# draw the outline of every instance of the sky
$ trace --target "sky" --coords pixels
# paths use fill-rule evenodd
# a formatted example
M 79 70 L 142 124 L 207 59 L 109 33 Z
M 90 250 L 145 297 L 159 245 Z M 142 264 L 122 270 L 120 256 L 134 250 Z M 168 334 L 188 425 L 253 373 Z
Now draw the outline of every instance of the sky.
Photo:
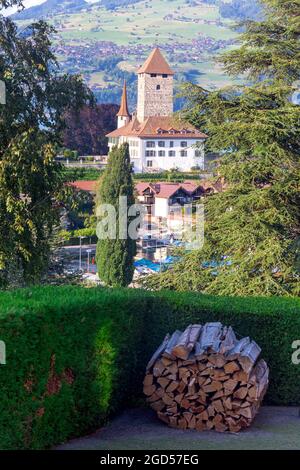
M 45 0 L 24 0 L 23 2 L 25 7 L 29 7 L 43 3 L 44 3 Z M 14 7 L 15 8 L 8 8 L 5 12 L 5 16 L 7 16 L 13 13 L 18 9 Z

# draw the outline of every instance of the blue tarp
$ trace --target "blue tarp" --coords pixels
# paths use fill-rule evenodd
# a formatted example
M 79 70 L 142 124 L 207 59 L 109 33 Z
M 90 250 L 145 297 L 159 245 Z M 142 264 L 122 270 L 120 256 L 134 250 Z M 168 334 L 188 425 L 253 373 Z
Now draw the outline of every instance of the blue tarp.
M 145 267 L 150 269 L 156 272 L 159 272 L 160 270 L 160 264 L 156 263 L 144 258 L 143 258 L 134 262 L 134 266 L 139 267 Z

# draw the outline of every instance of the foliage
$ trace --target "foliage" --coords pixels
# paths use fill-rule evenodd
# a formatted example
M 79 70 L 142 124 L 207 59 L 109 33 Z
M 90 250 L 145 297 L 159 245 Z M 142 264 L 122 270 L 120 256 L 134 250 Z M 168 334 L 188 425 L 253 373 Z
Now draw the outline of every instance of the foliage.
M 79 190 L 76 188 L 69 186 L 65 189 L 64 207 L 67 213 L 68 225 L 68 229 L 73 230 L 80 229 L 86 227 L 85 223 L 94 212 L 94 198 L 92 194 L 86 191 Z M 96 225 L 94 222 L 94 227 Z
M 222 1 L 218 1 L 220 14 L 224 18 L 230 18 L 236 20 L 240 20 L 249 19 L 249 18 L 258 20 L 262 19 L 263 12 L 261 7 L 260 0 L 233 0 L 230 2 Z
M 142 381 L 147 362 L 167 332 L 183 328 L 191 323 L 203 323 L 207 321 L 220 321 L 231 326 L 242 336 L 250 335 L 262 348 L 262 356 L 270 366 L 270 385 L 265 403 L 280 405 L 300 405 L 299 381 L 300 377 L 300 367 L 291 363 L 292 342 L 300 336 L 300 299 L 229 298 L 206 296 L 191 293 L 154 293 L 130 289 L 114 289 L 65 287 L 40 287 L 0 293 L 0 337 L 6 343 L 7 365 L 1 366 L 0 449 L 35 449 L 49 447 L 73 437 L 86 434 L 103 425 L 110 415 L 131 404 L 135 404 L 142 395 Z
M 64 176 L 65 181 L 75 181 L 82 180 L 93 181 L 99 179 L 99 178 L 103 172 L 104 171 L 97 169 L 99 168 L 93 168 L 75 167 L 77 168 L 68 167 L 64 166 L 63 170 Z
M 142 369 L 136 351 L 141 349 L 139 345 L 143 317 L 135 314 L 138 306 L 136 301 L 125 293 L 114 299 L 114 305 L 112 309 L 110 292 L 99 289 L 81 289 L 77 286 L 73 288 L 39 288 L 14 292 L 1 293 L 1 306 L 0 323 L 1 339 L 6 342 L 7 354 L 7 366 L 1 366 L 0 449 L 43 448 L 65 440 L 73 435 L 81 435 L 103 424 L 110 414 L 126 404 L 135 392 L 135 388 L 142 379 Z M 143 310 L 143 302 L 139 298 L 139 304 Z M 127 364 L 122 362 L 127 356 Z
M 98 205 L 109 204 L 114 207 L 116 216 L 116 230 L 115 239 L 108 238 L 102 239 L 100 238 L 97 244 L 96 260 L 98 269 L 99 278 L 110 286 L 126 286 L 130 284 L 132 280 L 134 271 L 133 260 L 136 250 L 136 242 L 132 238 L 128 236 L 128 227 L 133 217 L 129 217 L 126 213 L 126 234 L 124 238 L 120 235 L 120 221 L 124 214 L 120 214 L 119 205 L 119 200 L 120 196 L 127 196 L 127 206 L 128 208 L 135 203 L 134 194 L 134 187 L 131 172 L 131 167 L 129 151 L 129 147 L 126 142 L 119 147 L 114 147 L 109 154 L 107 166 L 101 180 L 98 196 Z M 99 222 L 103 224 L 103 214 Z
M 66 148 L 61 151 L 64 158 L 69 160 L 74 161 L 78 160 L 78 151 L 76 150 L 71 150 L 67 148 Z
M 80 237 L 91 238 L 96 237 L 96 229 L 92 227 L 86 227 L 88 228 L 84 228 L 75 230 L 61 230 L 59 233 L 59 237 L 60 241 L 68 242 L 72 239 L 76 239 Z M 78 240 L 77 243 L 78 245 Z
M 4 81 L 6 88 L 6 105 L 0 107 L 0 134 L 1 142 L 0 157 L 1 163 L 0 178 L 0 285 L 36 282 L 47 267 L 49 251 L 49 241 L 53 227 L 58 221 L 59 207 L 55 202 L 62 190 L 63 179 L 60 165 L 54 161 L 56 150 L 64 124 L 63 116 L 67 110 L 80 107 L 88 99 L 89 94 L 79 77 L 60 74 L 55 58 L 51 51 L 50 37 L 54 29 L 41 21 L 27 28 L 26 34 L 19 34 L 16 26 L 9 18 L 0 17 L 0 79 Z
M 227 71 L 234 73 L 243 72 L 256 83 L 243 87 L 231 87 L 221 90 L 209 92 L 198 87 L 189 87 L 188 92 L 192 104 L 186 113 L 186 117 L 209 135 L 208 150 L 223 154 L 218 169 L 218 176 L 225 179 L 226 190 L 207 199 L 205 206 L 205 243 L 202 250 L 191 253 L 171 271 L 150 280 L 149 285 L 153 288 L 190 289 L 221 295 L 300 295 L 299 269 L 299 250 L 300 212 L 299 188 L 300 178 L 299 165 L 300 143 L 299 137 L 300 119 L 300 107 L 293 104 L 291 98 L 294 91 L 293 82 L 300 74 L 300 48 L 299 37 L 300 3 L 287 1 L 265 0 L 267 20 L 257 23 L 252 21 L 245 24 L 246 30 L 242 36 L 243 44 L 240 49 L 233 50 L 223 57 Z
M 7 8 L 11 7 L 16 6 L 19 8 L 23 8 L 23 5 L 22 0 L 0 0 L 0 11 Z
M 64 145 L 69 149 L 77 151 L 79 155 L 106 155 L 108 150 L 106 134 L 115 129 L 116 127 L 116 114 L 119 106 L 111 104 L 98 104 L 91 106 L 84 106 L 79 113 L 75 110 L 70 111 L 66 117 L 66 126 L 63 137 Z

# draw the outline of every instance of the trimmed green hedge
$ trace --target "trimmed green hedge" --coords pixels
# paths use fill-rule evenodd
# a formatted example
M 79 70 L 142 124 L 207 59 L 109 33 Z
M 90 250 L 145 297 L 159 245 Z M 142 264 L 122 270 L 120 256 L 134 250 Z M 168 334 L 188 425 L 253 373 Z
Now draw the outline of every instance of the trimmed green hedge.
M 266 402 L 274 404 L 300 404 L 300 367 L 291 364 L 292 342 L 300 337 L 300 299 L 221 298 L 187 293 L 154 293 L 129 289 L 109 290 L 99 288 L 87 289 L 76 287 L 40 287 L 9 292 L 0 292 L 0 339 L 6 342 L 7 364 L 0 366 L 0 449 L 44 448 L 90 431 L 103 424 L 109 416 L 140 398 L 142 379 L 147 361 L 166 333 L 185 326 L 190 323 L 219 320 L 233 327 L 241 336 L 250 335 L 263 349 L 263 355 L 271 369 L 271 382 Z

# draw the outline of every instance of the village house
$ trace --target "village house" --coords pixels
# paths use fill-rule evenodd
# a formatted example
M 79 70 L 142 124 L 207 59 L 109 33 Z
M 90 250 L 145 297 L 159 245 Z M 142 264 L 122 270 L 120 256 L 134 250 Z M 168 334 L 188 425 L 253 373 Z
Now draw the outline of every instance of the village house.
M 150 183 L 143 182 L 137 183 L 135 187 L 138 201 L 146 207 L 146 214 L 155 218 L 167 218 L 172 216 L 177 208 L 197 201 L 203 196 L 217 192 L 223 189 L 216 184 L 206 182 L 197 183 L 189 181 L 182 183 L 170 183 L 166 182 Z
M 138 98 L 136 112 L 131 115 L 128 110 L 126 84 L 124 85 L 120 108 L 118 114 L 118 128 L 107 135 L 110 149 L 125 142 L 129 143 L 130 158 L 132 163 L 133 171 L 137 173 L 156 172 L 174 169 L 185 172 L 195 168 L 204 169 L 204 144 L 207 136 L 189 123 L 180 121 L 173 114 L 173 72 L 158 48 L 155 48 L 142 66 L 137 72 L 138 76 Z

